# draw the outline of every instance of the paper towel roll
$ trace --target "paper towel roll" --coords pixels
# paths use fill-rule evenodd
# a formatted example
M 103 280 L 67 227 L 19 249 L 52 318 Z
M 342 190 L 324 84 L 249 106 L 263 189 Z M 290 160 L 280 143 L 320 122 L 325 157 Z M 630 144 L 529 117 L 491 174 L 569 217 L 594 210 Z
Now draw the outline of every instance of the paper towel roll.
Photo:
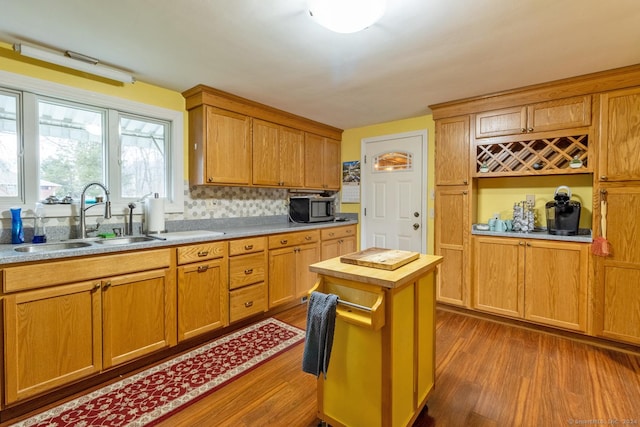
M 150 198 L 146 200 L 147 222 L 147 233 L 160 233 L 165 231 L 164 205 L 165 201 L 164 198 L 159 198 L 156 193 L 156 198 Z

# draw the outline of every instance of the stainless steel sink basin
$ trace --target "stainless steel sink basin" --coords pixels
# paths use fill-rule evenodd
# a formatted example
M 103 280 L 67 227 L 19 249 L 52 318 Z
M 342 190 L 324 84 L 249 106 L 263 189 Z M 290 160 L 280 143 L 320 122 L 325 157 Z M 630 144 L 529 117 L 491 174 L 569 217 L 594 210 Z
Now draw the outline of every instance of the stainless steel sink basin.
M 15 251 L 22 252 L 30 252 L 28 253 L 37 252 L 52 251 L 74 249 L 86 247 L 91 246 L 91 242 L 83 242 L 77 241 L 75 242 L 61 242 L 41 244 L 37 244 L 21 246 L 14 249 Z
M 126 237 L 111 238 L 96 240 L 93 242 L 104 245 L 122 245 L 143 242 L 157 240 L 153 238 L 145 236 L 128 236 Z

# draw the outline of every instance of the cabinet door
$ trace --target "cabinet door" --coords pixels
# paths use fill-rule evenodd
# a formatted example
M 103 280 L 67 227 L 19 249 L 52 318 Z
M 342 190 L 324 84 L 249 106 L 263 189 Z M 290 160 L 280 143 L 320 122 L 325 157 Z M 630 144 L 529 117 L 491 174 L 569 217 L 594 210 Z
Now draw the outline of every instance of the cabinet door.
M 464 116 L 438 120 L 436 124 L 435 170 L 435 177 L 436 185 L 467 185 L 469 181 L 469 167 L 470 143 L 469 116 Z
M 100 292 L 98 281 L 89 281 L 39 290 L 6 295 L 4 301 L 5 403 L 10 404 L 66 384 L 99 372 L 102 367 Z
M 280 185 L 280 172 L 281 166 L 280 155 L 279 132 L 279 126 L 269 122 L 253 119 L 252 124 L 253 133 L 252 134 L 253 152 L 252 156 L 253 162 L 253 184 L 262 185 Z
M 525 311 L 525 319 L 549 325 L 582 332 L 586 331 L 587 313 L 587 296 L 589 245 L 578 243 L 545 241 L 539 240 L 528 240 L 526 244 Z
M 637 153 L 640 149 L 640 88 L 622 90 L 603 94 L 600 101 L 601 109 L 601 122 L 599 156 L 600 180 L 608 181 L 640 180 L 640 157 Z
M 310 265 L 320 261 L 320 248 L 318 243 L 312 243 L 314 244 L 303 245 L 296 248 L 296 275 L 297 279 L 295 283 L 296 289 L 296 297 L 300 298 L 306 296 L 311 289 L 315 284 L 317 280 L 317 273 L 312 272 L 308 269 Z
M 351 237 L 347 237 L 329 240 L 323 240 L 321 244 L 321 260 L 326 260 L 332 258 L 341 256 L 346 254 L 351 253 L 356 251 L 356 240 L 355 236 Z
M 170 322 L 171 312 L 167 303 L 170 299 L 170 285 L 171 281 L 168 274 L 169 270 L 156 270 L 114 277 L 103 281 L 102 289 L 103 311 L 103 366 L 107 368 L 123 363 L 170 346 L 172 339 Z M 175 338 L 175 324 L 172 331 Z M 172 291 L 175 292 L 175 284 Z
M 583 96 L 556 100 L 534 104 L 527 107 L 527 132 L 539 132 L 575 128 L 589 126 L 591 123 L 591 96 Z
M 226 258 L 211 261 L 180 266 L 177 273 L 178 281 L 178 340 L 181 341 L 228 325 L 228 319 L 227 262 Z
M 473 308 L 501 315 L 522 318 L 524 313 L 524 243 L 521 239 L 482 237 L 475 236 L 473 250 L 474 255 L 473 272 Z
M 515 107 L 478 113 L 475 117 L 475 138 L 482 138 L 516 134 L 525 133 L 527 130 L 527 108 L 522 106 Z
M 445 187 L 436 187 L 435 207 L 436 211 L 435 232 L 435 253 L 444 257 L 442 264 L 438 265 L 436 291 L 437 301 L 460 306 L 469 306 L 469 278 L 470 274 L 469 261 L 469 247 L 468 239 L 470 227 L 468 217 L 469 197 L 466 187 Z
M 323 153 L 324 189 L 339 190 L 341 183 L 341 142 L 336 140 L 326 138 L 325 141 Z
M 288 187 L 303 187 L 304 183 L 304 133 L 301 131 L 281 126 L 279 130 L 279 159 L 280 179 L 281 185 Z
M 206 182 L 212 184 L 216 183 L 223 184 L 243 184 L 247 185 L 251 183 L 251 161 L 252 157 L 250 117 L 212 107 L 206 107 L 206 131 L 205 170 Z
M 607 239 L 611 247 L 611 254 L 607 257 L 594 257 L 595 262 L 594 331 L 596 335 L 640 345 L 640 244 L 640 229 L 637 224 L 640 217 L 640 186 L 615 187 L 607 186 L 606 198 L 608 203 L 607 226 Z
M 280 249 L 274 249 L 269 251 L 269 309 L 294 300 L 296 289 L 296 281 L 300 279 L 296 276 L 296 254 L 293 247 L 288 247 Z
M 308 133 L 305 133 L 304 162 L 304 186 L 307 188 L 313 188 L 322 189 L 324 184 L 324 167 L 323 163 L 324 149 L 324 138 L 320 136 Z

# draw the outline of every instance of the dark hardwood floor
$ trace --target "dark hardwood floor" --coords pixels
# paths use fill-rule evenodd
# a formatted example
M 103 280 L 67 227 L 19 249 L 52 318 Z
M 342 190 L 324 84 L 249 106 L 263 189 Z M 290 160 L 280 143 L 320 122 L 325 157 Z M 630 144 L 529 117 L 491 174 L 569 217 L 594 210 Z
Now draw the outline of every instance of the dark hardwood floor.
M 595 347 L 588 344 L 553 335 L 438 309 L 437 318 L 436 387 L 429 400 L 428 410 L 421 413 L 413 427 L 484 426 L 640 425 L 640 357 L 626 353 Z M 316 426 L 319 422 L 316 416 L 316 381 L 314 377 L 301 371 L 303 344 L 298 345 L 159 424 L 163 427 L 190 426 L 273 426 L 298 427 Z M 304 328 L 307 307 L 300 306 L 274 316 L 288 323 Z

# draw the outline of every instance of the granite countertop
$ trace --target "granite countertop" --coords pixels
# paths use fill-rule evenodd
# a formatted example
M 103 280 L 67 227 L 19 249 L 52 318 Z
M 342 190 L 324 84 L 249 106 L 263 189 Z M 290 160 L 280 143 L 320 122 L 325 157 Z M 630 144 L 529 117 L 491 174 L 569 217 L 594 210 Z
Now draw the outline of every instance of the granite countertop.
M 190 230 L 183 229 L 173 232 L 158 234 L 160 238 L 151 240 L 121 245 L 107 245 L 95 243 L 95 239 L 80 239 L 66 240 L 66 242 L 76 242 L 85 241 L 92 244 L 86 247 L 58 250 L 30 252 L 21 252 L 14 250 L 18 247 L 32 245 L 28 243 L 19 245 L 11 244 L 0 244 L 0 266 L 9 264 L 27 262 L 60 259 L 82 256 L 106 254 L 119 252 L 168 247 L 172 246 L 211 241 L 227 240 L 288 232 L 318 229 L 358 224 L 358 219 L 348 218 L 346 220 L 314 223 L 298 223 L 284 222 L 247 225 L 233 225 L 212 229 L 198 228 Z M 42 244 L 59 243 L 61 241 Z M 196 233 L 201 229 L 203 233 Z
M 499 237 L 520 238 L 547 240 L 561 241 L 576 242 L 591 243 L 593 239 L 591 229 L 580 229 L 577 235 L 570 236 L 556 235 L 548 233 L 547 229 L 537 229 L 531 232 L 524 232 L 506 231 L 502 232 L 498 231 L 491 231 L 477 230 L 474 224 L 471 233 L 472 235 L 493 236 Z

